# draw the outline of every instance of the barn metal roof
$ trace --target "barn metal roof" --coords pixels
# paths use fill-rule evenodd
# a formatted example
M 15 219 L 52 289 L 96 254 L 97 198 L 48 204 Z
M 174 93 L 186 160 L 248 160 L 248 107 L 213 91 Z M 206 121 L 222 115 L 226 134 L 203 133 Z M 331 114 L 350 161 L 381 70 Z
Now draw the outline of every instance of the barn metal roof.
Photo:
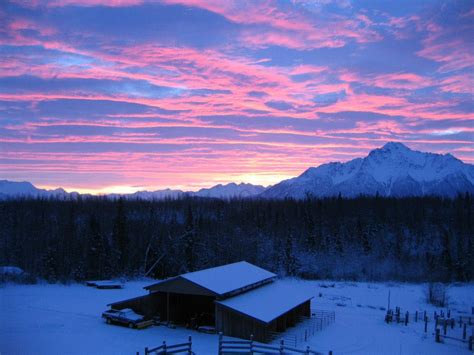
M 169 280 L 175 280 L 178 278 L 182 278 L 202 287 L 220 296 L 230 294 L 240 290 L 250 288 L 254 285 L 264 283 L 275 278 L 275 274 L 245 261 L 242 261 L 234 263 L 194 272 L 186 273 L 171 279 L 165 280 L 155 284 L 145 287 L 147 289 L 155 289 L 161 285 L 163 285 Z
M 216 303 L 230 309 L 265 323 L 268 323 L 294 308 L 313 298 L 313 295 L 304 290 L 300 290 L 290 285 L 283 283 L 277 281 L 242 294 L 222 301 L 216 301 Z

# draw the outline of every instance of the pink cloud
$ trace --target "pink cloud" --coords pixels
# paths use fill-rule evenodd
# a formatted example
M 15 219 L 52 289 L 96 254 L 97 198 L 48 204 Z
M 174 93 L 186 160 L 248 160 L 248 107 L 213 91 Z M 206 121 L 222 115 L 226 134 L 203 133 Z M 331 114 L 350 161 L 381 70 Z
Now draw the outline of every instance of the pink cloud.
M 241 35 L 240 45 L 261 48 L 276 45 L 296 49 L 307 49 L 327 47 L 343 47 L 349 40 L 364 43 L 382 40 L 382 36 L 370 27 L 374 24 L 364 13 L 350 18 L 332 14 L 327 14 L 327 18 L 322 18 L 304 10 L 304 7 L 281 5 L 274 1 L 258 2 L 221 1 L 183 0 L 163 0 L 168 4 L 178 4 L 193 7 L 198 7 L 218 14 L 233 22 L 240 24 L 267 26 L 267 29 L 247 27 Z
M 378 75 L 373 78 L 372 84 L 377 87 L 398 89 L 413 90 L 428 87 L 435 85 L 435 83 L 432 78 L 425 77 L 412 73 L 395 73 L 389 74 Z
M 440 81 L 440 89 L 445 92 L 456 93 L 470 93 L 472 96 L 474 93 L 474 75 L 472 71 L 461 75 L 452 75 Z
M 22 18 L 15 18 L 13 21 L 9 22 L 8 26 L 11 31 L 32 30 L 37 32 L 43 36 L 51 36 L 57 33 L 56 29 L 52 27 L 38 24 L 38 23 Z
M 471 46 L 460 39 L 455 39 L 447 41 L 439 42 L 436 41 L 437 36 L 434 36 L 425 41 L 425 47 L 417 53 L 419 56 L 438 62 L 442 64 L 439 70 L 442 72 L 447 72 L 469 68 L 474 65 L 474 54 Z
M 428 34 L 423 41 L 423 48 L 415 54 L 425 58 L 441 63 L 440 72 L 449 72 L 469 68 L 474 65 L 474 55 L 472 41 L 466 41 L 467 37 L 472 34 L 474 27 L 472 22 L 460 23 L 456 29 L 447 29 L 433 22 L 429 22 L 427 25 Z
M 368 86 L 373 86 L 383 88 L 410 90 L 418 89 L 432 86 L 437 83 L 431 78 L 412 73 L 394 73 L 375 75 L 369 75 L 363 76 L 354 72 L 343 71 L 339 76 L 342 81 L 353 83 L 362 83 Z
M 22 6 L 30 8 L 41 7 L 59 7 L 72 6 L 91 7 L 95 6 L 118 7 L 124 7 L 140 5 L 144 3 L 144 0 L 40 0 L 10 0 Z

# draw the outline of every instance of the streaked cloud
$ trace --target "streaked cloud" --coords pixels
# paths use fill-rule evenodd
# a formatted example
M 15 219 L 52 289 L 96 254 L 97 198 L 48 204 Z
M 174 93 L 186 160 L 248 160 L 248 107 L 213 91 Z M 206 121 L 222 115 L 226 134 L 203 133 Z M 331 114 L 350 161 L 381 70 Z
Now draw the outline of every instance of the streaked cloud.
M 347 160 L 364 154 L 390 140 L 401 141 L 417 149 L 439 152 L 452 152 L 461 159 L 474 163 L 473 100 L 473 6 L 469 1 L 447 2 L 410 1 L 401 6 L 382 2 L 282 1 L 124 0 L 70 0 L 26 1 L 7 1 L 0 10 L 0 19 L 4 25 L 0 31 L 0 169 L 3 178 L 30 180 L 40 185 L 61 186 L 91 191 L 161 187 L 196 188 L 229 181 L 270 184 L 302 172 L 307 167 L 334 160 Z

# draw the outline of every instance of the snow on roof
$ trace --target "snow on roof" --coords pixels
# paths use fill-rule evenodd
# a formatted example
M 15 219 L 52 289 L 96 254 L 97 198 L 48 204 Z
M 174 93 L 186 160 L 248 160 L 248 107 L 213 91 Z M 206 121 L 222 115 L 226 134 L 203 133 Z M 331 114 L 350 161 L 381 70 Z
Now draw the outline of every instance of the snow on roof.
M 222 295 L 242 288 L 257 283 L 276 277 L 276 275 L 266 270 L 244 261 L 234 263 L 221 266 L 184 274 L 180 276 L 186 279 L 216 293 Z
M 313 298 L 313 295 L 304 290 L 301 290 L 290 285 L 276 281 L 270 284 L 228 299 L 221 301 L 215 301 L 219 304 L 263 322 L 268 323 L 290 310 Z
M 192 282 L 217 294 L 221 295 L 229 293 L 276 277 L 276 275 L 266 270 L 244 261 L 234 263 L 194 272 L 187 273 L 171 279 L 182 278 Z M 164 280 L 144 288 L 150 288 L 155 285 L 158 285 L 167 281 L 168 280 Z

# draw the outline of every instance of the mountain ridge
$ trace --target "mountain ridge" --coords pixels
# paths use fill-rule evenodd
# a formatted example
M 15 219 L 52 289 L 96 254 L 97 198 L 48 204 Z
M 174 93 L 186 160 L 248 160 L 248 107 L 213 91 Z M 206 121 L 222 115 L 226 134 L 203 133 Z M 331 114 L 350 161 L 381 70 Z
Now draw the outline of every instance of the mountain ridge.
M 301 199 L 310 196 L 318 198 L 335 196 L 339 195 L 350 198 L 362 195 L 377 195 L 390 197 L 423 196 L 429 195 L 451 197 L 464 192 L 474 193 L 474 165 L 468 164 L 450 154 L 440 154 L 413 150 L 399 142 L 388 142 L 383 146 L 370 151 L 366 157 L 356 158 L 346 162 L 331 162 L 308 168 L 300 175 L 268 187 L 246 183 L 237 183 L 220 184 L 194 192 L 180 190 L 166 189 L 151 191 L 140 191 L 129 194 L 107 194 L 111 198 L 133 198 L 149 200 L 154 199 L 172 199 L 188 196 L 208 198 L 274 198 L 278 199 L 289 198 Z M 68 193 L 61 188 L 53 190 L 38 189 L 28 181 L 16 182 L 0 179 L 0 199 L 31 196 L 36 197 L 50 197 L 63 198 L 80 196 L 77 192 Z
M 314 197 L 326 197 L 335 196 L 340 194 L 345 197 L 355 197 L 359 195 L 378 195 L 395 197 L 431 195 L 452 197 L 462 192 L 474 193 L 474 166 L 463 162 L 450 154 L 444 154 L 429 153 L 413 150 L 400 143 L 390 142 L 381 147 L 373 150 L 364 158 L 357 158 L 344 163 L 336 162 L 328 163 L 309 168 L 297 177 L 283 181 L 267 189 L 261 196 L 265 198 L 304 198 L 310 195 Z

